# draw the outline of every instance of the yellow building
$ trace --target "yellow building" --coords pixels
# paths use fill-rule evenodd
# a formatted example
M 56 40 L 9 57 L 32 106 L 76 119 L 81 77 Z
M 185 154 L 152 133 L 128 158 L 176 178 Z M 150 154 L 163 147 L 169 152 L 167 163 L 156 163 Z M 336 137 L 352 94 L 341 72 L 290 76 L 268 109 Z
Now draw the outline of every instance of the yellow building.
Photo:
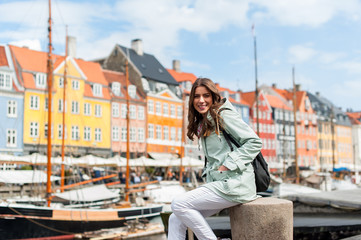
M 107 83 L 102 72 L 99 64 L 85 61 L 68 57 L 66 61 L 67 71 L 65 106 L 65 149 L 66 155 L 71 155 L 78 156 L 86 154 L 95 154 L 103 156 L 109 156 L 110 150 L 110 98 Z M 24 133 L 23 137 L 24 145 L 24 154 L 37 152 L 45 154 L 47 150 L 48 118 L 47 64 L 47 53 L 32 50 L 25 48 L 10 46 L 17 68 L 16 70 L 19 78 L 24 87 Z M 52 109 L 52 147 L 53 155 L 57 155 L 61 153 L 63 121 L 64 97 L 64 76 L 65 58 L 57 55 L 53 55 L 54 72 L 53 70 Z

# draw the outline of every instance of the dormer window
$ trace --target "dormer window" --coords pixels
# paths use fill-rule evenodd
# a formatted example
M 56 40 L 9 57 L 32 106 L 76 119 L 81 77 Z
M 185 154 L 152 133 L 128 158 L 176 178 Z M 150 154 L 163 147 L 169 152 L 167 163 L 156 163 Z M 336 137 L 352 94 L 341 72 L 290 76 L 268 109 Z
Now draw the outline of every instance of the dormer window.
M 80 88 L 80 84 L 78 80 L 72 80 L 72 89 L 75 90 L 79 90 Z
M 36 76 L 36 87 L 39 88 L 46 88 L 46 79 L 47 75 L 43 73 L 37 73 Z
M 0 72 L 0 88 L 3 89 L 9 89 L 10 91 L 12 83 L 11 82 L 11 78 L 10 74 L 4 72 Z
M 113 82 L 112 85 L 112 91 L 116 96 L 120 96 L 120 94 L 121 84 L 117 82 Z
M 136 96 L 136 86 L 134 85 L 130 85 L 128 88 L 128 93 L 131 98 L 135 98 Z
M 93 87 L 93 95 L 96 96 L 101 97 L 102 95 L 102 86 L 99 84 L 94 84 Z

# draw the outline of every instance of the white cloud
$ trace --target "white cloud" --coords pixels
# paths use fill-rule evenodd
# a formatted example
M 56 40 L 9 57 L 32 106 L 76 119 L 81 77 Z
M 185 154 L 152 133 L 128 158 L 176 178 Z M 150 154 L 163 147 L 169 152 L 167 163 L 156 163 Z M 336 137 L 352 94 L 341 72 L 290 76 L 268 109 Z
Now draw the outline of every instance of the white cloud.
M 327 22 L 337 15 L 341 14 L 353 20 L 358 20 L 360 17 L 361 3 L 356 0 L 346 0 L 342 1 L 336 0 L 292 0 L 292 2 L 284 0 L 275 0 L 271 1 L 267 0 L 255 0 L 259 5 L 265 7 L 267 11 L 257 12 L 257 16 L 267 19 L 274 19 L 283 25 L 292 26 L 306 25 L 316 27 L 321 25 Z
M 8 43 L 11 45 L 19 46 L 20 47 L 24 47 L 24 46 L 29 48 L 30 49 L 40 51 L 42 50 L 41 47 L 40 41 L 37 39 L 29 39 L 27 40 L 15 41 Z
M 300 45 L 296 45 L 291 47 L 288 49 L 289 54 L 289 58 L 290 62 L 294 64 L 297 63 L 301 63 L 306 61 L 310 59 L 316 55 L 317 53 L 317 51 L 310 47 Z
M 352 74 L 360 74 L 361 72 L 361 62 L 359 61 L 343 61 L 345 62 L 340 62 L 335 64 L 335 66 L 341 69 L 343 69 L 347 71 Z

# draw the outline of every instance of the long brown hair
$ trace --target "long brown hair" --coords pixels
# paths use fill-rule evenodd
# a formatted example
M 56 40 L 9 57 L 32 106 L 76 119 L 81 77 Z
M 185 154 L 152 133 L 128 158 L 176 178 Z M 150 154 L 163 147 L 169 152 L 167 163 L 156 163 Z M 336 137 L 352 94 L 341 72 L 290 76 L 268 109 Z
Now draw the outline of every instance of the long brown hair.
M 193 105 L 195 93 L 196 88 L 200 86 L 207 88 L 210 92 L 212 96 L 213 101 L 211 106 L 208 111 L 215 122 L 217 117 L 219 117 L 217 112 L 218 108 L 224 103 L 221 100 L 222 98 L 216 86 L 213 81 L 207 78 L 198 78 L 193 85 L 190 93 L 188 113 L 188 120 L 187 135 L 189 139 L 194 140 L 194 136 L 200 137 L 203 136 L 208 136 L 214 130 L 215 126 L 205 117 L 196 110 Z M 202 128 L 198 136 L 197 132 L 200 124 L 202 124 Z

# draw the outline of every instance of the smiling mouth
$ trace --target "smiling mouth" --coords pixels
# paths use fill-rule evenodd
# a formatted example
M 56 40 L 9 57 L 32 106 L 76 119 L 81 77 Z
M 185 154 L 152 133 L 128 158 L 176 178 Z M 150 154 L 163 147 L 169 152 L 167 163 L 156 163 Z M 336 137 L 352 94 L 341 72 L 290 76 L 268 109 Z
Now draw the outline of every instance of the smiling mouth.
M 207 106 L 205 105 L 201 105 L 203 106 L 198 106 L 200 110 L 205 110 Z

